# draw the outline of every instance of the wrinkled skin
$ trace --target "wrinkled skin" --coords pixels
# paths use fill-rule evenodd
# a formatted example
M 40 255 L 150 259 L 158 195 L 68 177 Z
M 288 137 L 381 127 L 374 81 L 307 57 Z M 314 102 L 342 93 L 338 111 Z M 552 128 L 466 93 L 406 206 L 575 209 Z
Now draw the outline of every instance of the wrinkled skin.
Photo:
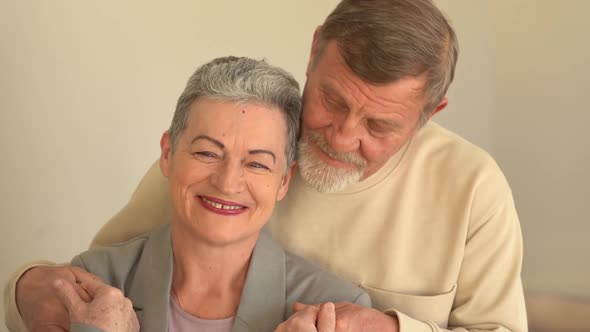
M 76 290 L 71 283 L 60 280 L 54 281 L 53 286 L 59 298 L 67 309 L 71 322 L 95 327 L 105 331 L 114 332 L 135 332 L 139 331 L 139 323 L 131 301 L 118 289 L 105 284 L 97 277 L 90 275 L 83 275 L 77 281 L 81 288 L 85 290 L 90 297 L 90 301 L 85 301 L 81 298 Z
M 397 318 L 389 316 L 375 309 L 365 307 L 355 304 L 347 302 L 338 302 L 334 304 L 335 306 L 335 326 L 334 330 L 327 330 L 337 332 L 372 332 L 376 331 L 385 332 L 399 332 L 399 324 Z M 302 312 L 310 311 L 310 308 L 315 307 L 316 309 L 325 305 L 312 305 L 294 304 L 294 316 Z M 324 332 L 322 331 L 318 329 L 319 332 Z
M 33 332 L 42 331 L 52 332 L 63 331 L 68 331 L 70 327 L 70 322 L 67 309 L 59 298 L 55 289 L 47 286 L 52 284 L 58 280 L 68 283 L 77 293 L 79 297 L 85 301 L 90 301 L 90 296 L 79 285 L 76 281 L 85 275 L 90 276 L 87 272 L 77 267 L 65 266 L 39 266 L 30 269 L 22 275 L 17 284 L 16 290 L 17 294 L 17 304 L 23 320 L 28 330 Z
M 274 332 L 335 332 L 336 324 L 335 307 L 333 303 L 328 302 L 321 305 L 306 305 L 299 303 L 295 303 L 293 307 L 294 313 L 289 319 L 278 326 Z

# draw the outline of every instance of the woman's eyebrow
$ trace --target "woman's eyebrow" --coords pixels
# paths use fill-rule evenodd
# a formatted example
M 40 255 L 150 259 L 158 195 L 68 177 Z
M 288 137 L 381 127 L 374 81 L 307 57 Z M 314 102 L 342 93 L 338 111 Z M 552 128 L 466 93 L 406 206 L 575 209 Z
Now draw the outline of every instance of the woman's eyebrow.
M 211 142 L 216 145 L 220 148 L 222 149 L 224 148 L 224 144 L 218 140 L 206 135 L 198 135 L 192 139 L 191 144 L 198 140 L 206 140 Z
M 273 160 L 273 163 L 276 163 L 276 157 L 275 155 L 272 151 L 268 150 L 260 149 L 257 149 L 253 150 L 249 150 L 248 152 L 251 154 L 267 154 L 271 156 Z
M 206 140 L 216 145 L 221 149 L 224 149 L 224 144 L 218 140 L 215 139 L 207 135 L 198 135 L 192 139 L 191 143 L 192 145 L 195 141 L 202 140 Z M 249 154 L 266 154 L 271 156 L 273 160 L 273 163 L 276 163 L 276 156 L 272 151 L 263 149 L 255 149 L 253 150 L 248 150 Z

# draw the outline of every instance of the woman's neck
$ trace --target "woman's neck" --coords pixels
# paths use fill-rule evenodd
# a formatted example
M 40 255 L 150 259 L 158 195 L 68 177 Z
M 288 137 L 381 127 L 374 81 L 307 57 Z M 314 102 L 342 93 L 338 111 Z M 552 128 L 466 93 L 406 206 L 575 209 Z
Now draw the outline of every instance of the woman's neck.
M 219 319 L 234 315 L 237 309 L 247 274 L 250 258 L 258 236 L 240 242 L 226 245 L 213 244 L 198 238 L 189 232 L 176 228 L 172 225 L 173 267 L 172 295 L 183 310 L 192 315 L 206 319 Z

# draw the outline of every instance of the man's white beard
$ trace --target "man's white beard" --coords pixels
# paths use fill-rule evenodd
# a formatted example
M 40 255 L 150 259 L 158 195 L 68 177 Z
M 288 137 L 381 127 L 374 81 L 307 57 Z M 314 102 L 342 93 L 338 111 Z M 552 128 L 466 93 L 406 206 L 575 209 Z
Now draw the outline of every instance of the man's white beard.
M 314 132 L 308 132 L 307 142 L 302 136 L 298 144 L 298 154 L 297 156 L 298 168 L 303 180 L 320 192 L 329 193 L 338 192 L 359 181 L 363 175 L 366 167 L 366 161 L 357 155 L 352 153 L 348 153 L 344 154 L 335 152 L 327 143 L 321 135 Z M 313 144 L 333 159 L 355 166 L 355 168 L 348 168 L 334 167 L 329 165 L 322 160 L 310 145 Z

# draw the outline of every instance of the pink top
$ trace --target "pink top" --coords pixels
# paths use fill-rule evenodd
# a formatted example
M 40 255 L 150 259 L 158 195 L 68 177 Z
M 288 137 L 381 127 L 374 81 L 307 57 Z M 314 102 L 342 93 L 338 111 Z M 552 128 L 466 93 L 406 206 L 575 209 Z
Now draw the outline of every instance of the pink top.
M 210 320 L 198 318 L 191 315 L 182 310 L 172 298 L 170 295 L 169 305 L 168 326 L 168 332 L 198 331 L 209 332 L 231 332 L 231 331 L 235 317 L 231 317 L 217 320 Z

